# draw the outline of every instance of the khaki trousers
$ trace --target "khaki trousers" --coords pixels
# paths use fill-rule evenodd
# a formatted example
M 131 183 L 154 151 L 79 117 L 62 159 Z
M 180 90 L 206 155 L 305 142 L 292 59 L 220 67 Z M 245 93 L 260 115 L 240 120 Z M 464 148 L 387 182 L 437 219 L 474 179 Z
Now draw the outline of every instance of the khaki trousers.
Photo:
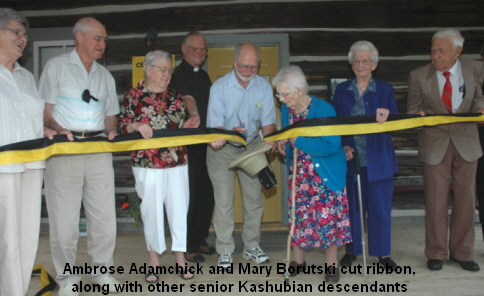
M 227 144 L 218 150 L 209 147 L 207 153 L 207 164 L 209 175 L 213 185 L 214 191 L 215 206 L 214 211 L 214 227 L 216 234 L 216 249 L 218 254 L 228 254 L 234 252 L 235 246 L 233 238 L 234 222 L 234 209 L 233 205 L 234 197 L 235 169 L 228 169 L 228 165 L 247 150 L 243 148 L 237 148 Z M 242 237 L 244 244 L 244 249 L 251 249 L 259 246 L 260 238 L 260 229 L 263 210 L 263 205 L 261 191 L 261 185 L 258 178 L 247 175 L 244 171 L 239 169 L 237 172 L 241 186 L 243 201 L 243 210 L 244 222 L 242 232 Z M 261 142 L 260 137 L 249 144 L 249 148 Z
M 473 259 L 473 252 L 475 235 L 474 224 L 475 198 L 475 177 L 477 165 L 477 160 L 472 162 L 467 162 L 460 156 L 452 142 L 450 143 L 443 160 L 437 165 L 424 164 L 425 212 L 425 225 L 426 229 L 425 252 L 427 259 L 445 260 L 450 256 L 457 260 L 468 261 Z M 448 221 L 448 208 L 450 177 L 452 177 L 453 186 L 454 200 L 450 221 Z M 450 223 L 450 237 L 448 237 L 449 225 Z
M 80 281 L 82 275 L 75 275 L 64 271 L 67 263 L 72 267 L 76 263 L 77 247 L 79 236 L 79 223 L 81 203 L 84 207 L 86 217 L 87 243 L 90 266 L 113 266 L 113 254 L 115 246 L 116 234 L 115 196 L 114 185 L 114 173 L 111 152 L 94 154 L 59 156 L 55 156 L 46 161 L 45 190 L 49 220 L 51 255 L 57 275 L 56 279 L 59 285 L 66 283 L 76 283 Z
M 37 251 L 40 225 L 41 197 L 41 190 L 43 169 L 34 169 L 19 173 L 0 173 L 0 256 L 1 260 L 0 269 L 0 295 L 17 296 L 24 296 L 27 292 Z

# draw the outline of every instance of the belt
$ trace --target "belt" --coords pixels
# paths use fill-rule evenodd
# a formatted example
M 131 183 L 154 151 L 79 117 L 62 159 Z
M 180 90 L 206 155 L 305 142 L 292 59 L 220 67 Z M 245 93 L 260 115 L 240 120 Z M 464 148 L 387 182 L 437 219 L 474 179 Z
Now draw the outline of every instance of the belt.
M 103 133 L 105 131 L 101 130 L 99 131 L 84 131 L 80 132 L 72 131 L 70 132 L 75 136 L 86 138 L 88 138 L 96 136 Z

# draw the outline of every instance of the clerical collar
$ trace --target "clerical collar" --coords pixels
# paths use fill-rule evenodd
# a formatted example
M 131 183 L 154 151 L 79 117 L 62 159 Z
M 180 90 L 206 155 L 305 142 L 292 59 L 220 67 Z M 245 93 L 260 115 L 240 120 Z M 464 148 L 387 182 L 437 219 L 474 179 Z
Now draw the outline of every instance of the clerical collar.
M 193 72 L 198 72 L 199 70 L 199 68 L 198 67 L 194 67 L 193 70 Z

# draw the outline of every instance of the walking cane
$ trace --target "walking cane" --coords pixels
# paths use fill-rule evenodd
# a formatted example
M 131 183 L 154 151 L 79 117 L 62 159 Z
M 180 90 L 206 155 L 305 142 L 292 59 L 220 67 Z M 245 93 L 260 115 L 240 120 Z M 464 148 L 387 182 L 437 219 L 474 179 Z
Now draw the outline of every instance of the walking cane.
M 362 199 L 362 195 L 360 175 L 360 165 L 358 155 L 355 150 L 353 154 L 355 166 L 355 170 L 358 195 L 358 200 L 359 206 L 358 204 L 360 214 L 361 234 L 362 253 L 363 257 L 363 271 L 362 275 L 367 276 L 366 250 L 365 234 L 364 215 Z
M 289 271 L 288 271 L 290 259 L 290 248 L 291 240 L 293 235 L 295 224 L 295 184 L 297 169 L 297 163 L 296 165 L 297 158 L 297 154 L 298 150 L 295 146 L 293 152 L 293 164 L 292 181 L 291 204 L 292 204 L 291 213 L 291 225 L 287 241 L 287 247 L 286 262 L 287 266 L 285 274 L 285 283 L 289 285 Z

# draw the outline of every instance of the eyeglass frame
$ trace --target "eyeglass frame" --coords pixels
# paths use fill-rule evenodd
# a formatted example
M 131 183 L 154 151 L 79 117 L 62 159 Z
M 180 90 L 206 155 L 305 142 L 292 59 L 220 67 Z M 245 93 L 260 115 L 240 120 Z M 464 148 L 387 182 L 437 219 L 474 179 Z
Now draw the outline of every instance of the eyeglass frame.
M 236 61 L 238 67 L 243 71 L 249 70 L 252 73 L 254 73 L 258 71 L 259 67 L 259 66 L 250 65 L 246 65 L 242 64 L 238 61 Z
M 208 48 L 207 47 L 203 48 L 201 48 L 195 47 L 195 48 L 187 44 L 184 44 L 187 46 L 195 52 L 198 53 L 198 52 L 202 53 L 206 53 L 208 52 Z
M 292 92 L 290 92 L 286 94 L 282 93 L 276 93 L 275 96 L 280 99 L 283 99 L 288 97 Z
M 7 30 L 15 34 L 19 38 L 24 38 L 28 41 L 31 39 L 27 33 L 22 33 L 20 29 L 15 29 L 6 27 L 4 28 L 0 28 L 0 29 L 5 30 Z
M 174 69 L 170 68 L 162 67 L 164 68 L 155 65 L 151 65 L 151 64 L 148 66 L 154 67 L 159 69 L 162 74 L 164 74 L 168 72 L 169 75 L 173 75 L 174 71 Z
M 360 63 L 366 66 L 369 65 L 375 61 L 371 59 L 368 60 L 364 59 L 362 60 L 356 60 L 352 61 L 351 65 L 359 65 Z

